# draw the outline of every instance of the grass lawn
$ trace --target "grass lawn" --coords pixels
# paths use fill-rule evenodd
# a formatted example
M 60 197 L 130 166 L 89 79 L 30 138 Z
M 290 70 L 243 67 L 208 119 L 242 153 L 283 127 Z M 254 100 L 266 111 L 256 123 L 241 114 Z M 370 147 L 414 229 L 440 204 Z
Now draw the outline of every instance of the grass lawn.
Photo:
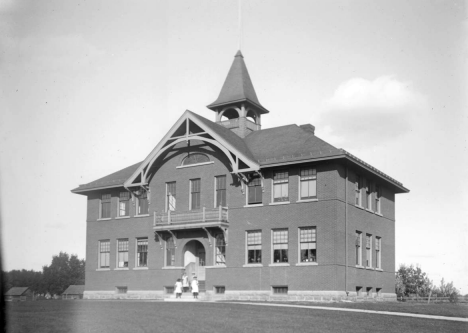
M 355 332 L 468 332 L 468 323 L 360 313 L 279 307 L 269 307 L 231 303 L 188 303 L 125 301 L 37 301 L 35 302 L 7 303 L 8 332 L 162 332 L 166 333 L 173 332 L 250 332 Z
M 348 303 L 344 302 L 332 303 L 302 302 L 287 302 L 287 304 L 329 307 L 357 309 L 380 311 L 399 312 L 420 314 L 440 316 L 457 317 L 468 318 L 468 304 L 464 304 L 442 303 L 438 304 L 395 302 L 369 303 L 370 302 L 354 303 Z M 284 304 L 284 302 L 274 302 L 278 304 Z

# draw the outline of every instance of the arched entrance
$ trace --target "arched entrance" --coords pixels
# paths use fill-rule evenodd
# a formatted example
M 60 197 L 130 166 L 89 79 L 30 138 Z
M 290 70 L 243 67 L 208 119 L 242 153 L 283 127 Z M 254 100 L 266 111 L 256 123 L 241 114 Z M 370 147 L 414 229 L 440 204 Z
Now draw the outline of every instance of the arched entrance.
M 182 252 L 183 254 L 183 261 L 185 269 L 190 280 L 196 275 L 199 281 L 201 280 L 204 281 L 205 277 L 206 253 L 205 248 L 202 243 L 196 240 L 192 240 L 185 244 Z

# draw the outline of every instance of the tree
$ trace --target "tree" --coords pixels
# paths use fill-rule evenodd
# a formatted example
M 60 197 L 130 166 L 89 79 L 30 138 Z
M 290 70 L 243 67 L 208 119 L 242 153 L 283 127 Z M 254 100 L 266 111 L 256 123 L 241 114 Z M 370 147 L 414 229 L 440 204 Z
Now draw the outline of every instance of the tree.
M 396 292 L 398 296 L 407 296 L 411 295 L 424 296 L 428 296 L 431 291 L 433 287 L 432 281 L 427 277 L 426 273 L 422 272 L 421 268 L 418 266 L 414 267 L 413 265 L 408 266 L 401 264 L 398 271 L 396 273 Z
M 60 252 L 59 255 L 53 256 L 51 266 L 43 266 L 43 284 L 41 289 L 45 292 L 49 292 L 51 294 L 61 294 L 69 285 L 78 284 L 84 284 L 85 270 L 85 260 L 79 260 L 76 255 L 71 255 L 71 257 L 65 252 Z
M 449 301 L 452 302 L 457 302 L 460 294 L 457 288 L 455 288 L 453 282 L 447 283 L 446 284 L 443 277 L 440 283 L 440 286 L 435 288 L 434 293 L 439 297 L 449 297 Z

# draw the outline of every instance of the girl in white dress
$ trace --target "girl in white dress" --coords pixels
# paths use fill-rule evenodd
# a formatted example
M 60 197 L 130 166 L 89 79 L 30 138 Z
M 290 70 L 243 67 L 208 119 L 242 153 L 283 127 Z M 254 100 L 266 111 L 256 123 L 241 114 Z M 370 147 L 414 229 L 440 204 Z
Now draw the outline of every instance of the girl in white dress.
M 183 291 L 184 293 L 188 291 L 189 287 L 189 283 L 187 273 L 186 275 L 185 271 L 182 277 L 182 281 Z
M 175 284 L 175 290 L 176 298 L 181 298 L 182 292 L 182 284 L 181 279 L 177 279 L 177 282 Z
M 199 286 L 199 284 L 196 276 L 194 276 L 192 281 L 191 284 L 191 285 L 193 296 L 196 300 L 198 298 Z

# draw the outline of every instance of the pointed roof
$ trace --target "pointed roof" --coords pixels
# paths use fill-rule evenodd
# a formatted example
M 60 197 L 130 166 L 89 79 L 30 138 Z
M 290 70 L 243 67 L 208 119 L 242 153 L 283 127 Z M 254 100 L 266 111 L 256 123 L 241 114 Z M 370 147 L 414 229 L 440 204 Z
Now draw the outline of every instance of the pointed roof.
M 266 113 L 270 112 L 260 104 L 251 80 L 241 51 L 239 50 L 236 54 L 220 93 L 216 101 L 207 106 L 210 109 L 214 111 L 216 107 L 223 106 L 239 102 L 247 102 L 258 108 L 261 113 Z

